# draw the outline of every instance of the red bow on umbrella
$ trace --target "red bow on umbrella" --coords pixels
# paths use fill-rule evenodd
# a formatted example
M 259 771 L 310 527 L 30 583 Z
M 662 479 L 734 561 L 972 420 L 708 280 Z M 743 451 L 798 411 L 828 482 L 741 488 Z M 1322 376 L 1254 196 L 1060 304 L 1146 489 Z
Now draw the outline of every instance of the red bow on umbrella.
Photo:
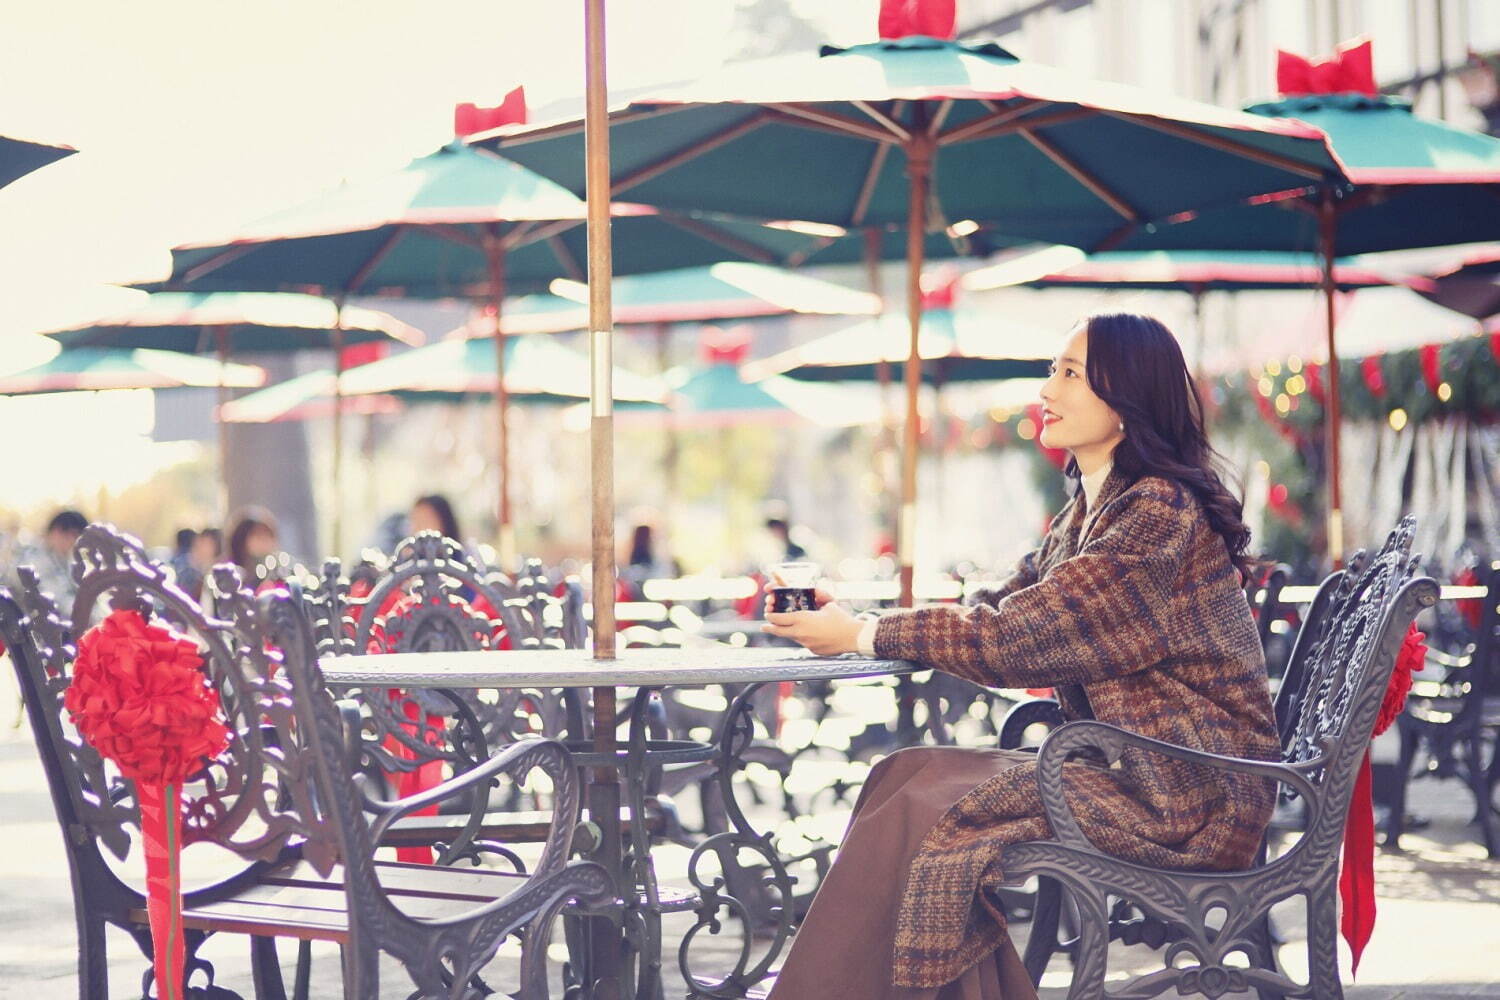
M 454 117 L 454 133 L 456 137 L 462 137 L 510 124 L 525 124 L 528 119 L 524 87 L 518 86 L 507 94 L 499 105 L 492 107 L 480 107 L 472 103 L 462 103 L 455 106 Z
M 715 327 L 705 327 L 701 335 L 700 347 L 704 362 L 710 364 L 727 364 L 738 366 L 744 362 L 749 353 L 751 336 L 749 329 L 741 325 L 726 330 Z
M 1373 73 L 1371 42 L 1367 39 L 1348 42 L 1338 48 L 1333 56 L 1324 60 L 1312 60 L 1284 50 L 1278 50 L 1276 75 L 1278 91 L 1285 96 L 1355 92 L 1375 96 L 1378 92 Z
M 879 15 L 879 37 L 884 40 L 892 40 L 914 35 L 928 36 L 943 39 L 955 38 L 955 0 L 882 0 Z

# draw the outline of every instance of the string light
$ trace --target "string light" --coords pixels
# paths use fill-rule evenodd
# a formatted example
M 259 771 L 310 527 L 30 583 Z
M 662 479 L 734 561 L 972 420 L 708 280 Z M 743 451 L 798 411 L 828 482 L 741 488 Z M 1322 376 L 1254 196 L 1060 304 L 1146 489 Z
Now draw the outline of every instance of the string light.
M 1275 399 L 1275 407 L 1278 414 L 1284 415 L 1288 413 L 1291 407 L 1291 399 L 1284 393 L 1279 393 Z
M 1450 384 L 1446 382 L 1441 382 L 1437 389 L 1437 396 L 1441 402 L 1448 402 L 1452 395 L 1452 388 Z
M 1298 356 L 1294 355 L 1287 360 L 1287 368 L 1290 373 L 1300 373 L 1303 367 L 1302 359 Z
M 1391 411 L 1388 418 L 1390 427 L 1396 431 L 1400 431 L 1407 425 L 1408 417 L 1404 409 L 1398 408 Z
M 1278 376 L 1281 371 L 1281 365 L 1275 360 L 1270 360 L 1265 367 L 1265 371 L 1271 376 Z
M 1269 398 L 1274 390 L 1275 384 L 1271 377 L 1263 376 L 1258 381 L 1257 388 L 1261 396 Z

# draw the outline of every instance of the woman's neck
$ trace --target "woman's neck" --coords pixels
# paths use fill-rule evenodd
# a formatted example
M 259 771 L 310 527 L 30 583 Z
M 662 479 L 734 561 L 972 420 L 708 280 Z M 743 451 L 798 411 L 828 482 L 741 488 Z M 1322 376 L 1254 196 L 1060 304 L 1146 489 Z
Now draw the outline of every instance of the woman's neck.
M 1112 458 L 1115 442 L 1110 442 L 1107 446 L 1099 448 L 1077 449 L 1071 453 L 1081 475 L 1087 477 L 1112 464 Z

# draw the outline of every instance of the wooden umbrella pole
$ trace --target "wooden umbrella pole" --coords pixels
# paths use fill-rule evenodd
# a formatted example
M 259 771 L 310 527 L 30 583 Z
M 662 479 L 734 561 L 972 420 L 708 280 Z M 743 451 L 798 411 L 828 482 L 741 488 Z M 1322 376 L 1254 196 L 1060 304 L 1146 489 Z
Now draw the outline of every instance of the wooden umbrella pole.
M 1322 269 L 1321 281 L 1325 300 L 1325 324 L 1327 359 L 1326 399 L 1328 506 L 1327 532 L 1329 554 L 1333 568 L 1342 567 L 1344 554 L 1341 491 L 1341 406 L 1339 364 L 1335 340 L 1335 241 L 1337 220 L 1332 191 L 1325 187 L 1318 211 L 1319 240 Z
M 585 132 L 589 314 L 591 361 L 591 458 L 594 659 L 611 660 L 616 657 L 616 623 L 614 609 L 616 581 L 614 524 L 612 376 L 612 267 L 610 221 L 610 168 L 605 65 L 605 0 L 585 0 L 586 70 Z M 596 857 L 610 870 L 623 892 L 635 893 L 623 869 L 622 834 L 618 820 L 621 797 L 618 775 L 613 767 L 593 767 L 588 790 L 589 813 L 601 833 Z M 602 997 L 625 996 L 621 958 L 621 926 L 612 918 L 598 918 L 593 923 L 590 979 L 602 987 Z M 611 761 L 616 753 L 616 691 L 611 685 L 593 688 L 593 743 L 595 751 Z
M 342 325 L 343 299 L 335 300 L 335 320 L 332 338 L 334 357 L 333 443 L 332 478 L 332 529 L 333 553 L 340 558 L 343 554 L 342 519 L 343 510 L 342 493 L 343 410 L 342 379 L 344 363 L 344 333 Z
M 924 261 L 925 215 L 935 143 L 924 133 L 915 135 L 906 145 L 908 185 L 909 189 L 907 247 L 907 305 L 910 340 L 904 375 L 905 379 L 907 408 L 902 460 L 902 472 L 897 544 L 900 579 L 900 607 L 913 607 L 914 556 L 916 517 L 917 464 L 919 440 L 918 394 L 922 375 L 919 340 L 922 315 L 921 276 Z
M 218 361 L 219 365 L 217 394 L 218 408 L 216 416 L 219 451 L 219 502 L 223 519 L 220 523 L 227 523 L 229 512 L 229 476 L 228 461 L 229 451 L 228 428 L 222 411 L 228 401 L 227 370 L 230 347 L 229 328 L 223 324 L 214 328 Z
M 882 353 L 877 357 L 875 370 L 881 422 L 876 444 L 876 467 L 879 472 L 882 501 L 880 515 L 895 536 L 899 532 L 899 514 L 891 509 L 886 472 L 886 456 L 894 450 L 894 416 L 890 407 L 891 369 Z M 876 227 L 868 227 L 863 231 L 864 243 L 864 255 L 870 292 L 879 299 L 880 319 L 884 317 L 885 307 L 882 278 L 880 272 L 882 241 L 881 232 Z
M 506 285 L 505 253 L 497 226 L 484 240 L 488 268 L 490 302 L 493 313 L 493 336 L 496 359 L 496 416 L 498 428 L 498 531 L 499 559 L 502 569 L 509 571 L 517 567 L 517 560 L 509 478 L 510 465 L 508 425 L 509 395 L 506 381 L 505 338 L 503 327 L 503 303 Z

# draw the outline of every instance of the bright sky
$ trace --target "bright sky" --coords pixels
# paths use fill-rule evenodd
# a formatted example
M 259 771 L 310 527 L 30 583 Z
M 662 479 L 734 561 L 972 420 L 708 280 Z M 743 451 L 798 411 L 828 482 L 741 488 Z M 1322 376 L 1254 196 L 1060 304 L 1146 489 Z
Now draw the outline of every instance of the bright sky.
M 266 0 L 248 5 L 212 0 L 85 0 L 68 4 L 11 4 L 0 37 L 0 133 L 69 144 L 81 152 L 0 190 L 0 371 L 27 367 L 47 357 L 31 333 L 128 305 L 139 295 L 108 284 L 160 276 L 168 270 L 170 245 L 209 237 L 350 179 L 380 173 L 431 151 L 451 137 L 452 109 L 457 102 L 495 103 L 514 85 L 525 84 L 533 109 L 583 93 L 582 0 L 434 0 L 419 4 L 404 0 Z M 610 84 L 621 88 L 696 76 L 729 56 L 734 0 L 609 0 Z M 0 416 L 7 425 L 34 424 L 81 433 L 113 408 L 123 415 L 117 424 L 143 434 L 139 394 L 113 394 L 118 400 L 79 396 L 72 401 L 11 400 Z M 26 505 L 69 490 L 83 473 L 40 448 L 25 497 L 13 482 L 0 492 L 0 505 Z M 797 0 L 835 36 L 869 5 L 860 0 Z

